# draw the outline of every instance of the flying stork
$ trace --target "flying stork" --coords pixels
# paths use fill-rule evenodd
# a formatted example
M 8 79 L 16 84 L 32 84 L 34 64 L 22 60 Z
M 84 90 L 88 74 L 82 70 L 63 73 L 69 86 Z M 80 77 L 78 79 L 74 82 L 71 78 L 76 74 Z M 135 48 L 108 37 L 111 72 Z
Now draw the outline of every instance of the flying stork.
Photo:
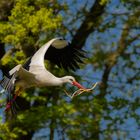
M 7 110 L 11 107 L 12 102 L 19 96 L 21 91 L 31 87 L 36 87 L 55 86 L 60 86 L 64 84 L 65 83 L 69 83 L 72 85 L 76 86 L 80 89 L 85 89 L 84 87 L 77 82 L 76 81 L 74 77 L 72 76 L 57 77 L 50 72 L 45 68 L 44 59 L 50 60 L 51 62 L 55 64 L 59 67 L 62 68 L 62 67 L 67 70 L 71 69 L 74 70 L 77 68 L 79 68 L 78 63 L 82 63 L 82 62 L 81 58 L 84 57 L 83 51 L 77 48 L 74 48 L 71 44 L 71 43 L 63 39 L 59 38 L 54 38 L 49 41 L 44 45 L 23 65 L 19 64 L 9 71 L 9 75 L 8 77 L 4 76 L 4 77 L 0 84 L 1 84 L 4 89 L 10 94 L 15 90 L 14 86 L 19 87 L 18 90 L 16 90 L 14 95 L 11 101 L 9 101 L 6 107 L 6 111 Z

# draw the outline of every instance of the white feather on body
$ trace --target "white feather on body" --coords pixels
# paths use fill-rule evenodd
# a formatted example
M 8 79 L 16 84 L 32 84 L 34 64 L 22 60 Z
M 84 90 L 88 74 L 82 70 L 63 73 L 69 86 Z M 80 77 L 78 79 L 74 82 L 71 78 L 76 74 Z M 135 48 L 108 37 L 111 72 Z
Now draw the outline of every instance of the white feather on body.
M 59 78 L 53 75 L 53 74 L 46 70 L 44 63 L 44 56 L 46 52 L 51 45 L 56 48 L 59 49 L 63 48 L 68 44 L 67 42 L 63 40 L 59 40 L 59 38 L 55 38 L 51 40 L 44 45 L 35 53 L 31 59 L 31 63 L 29 65 L 29 71 L 28 71 L 21 66 L 20 64 L 15 67 L 11 70 L 9 72 L 10 75 L 13 75 L 16 71 L 19 78 L 16 82 L 16 86 L 17 85 L 23 88 L 23 89 L 35 86 L 37 87 L 50 86 L 56 86 L 61 85 L 66 81 L 68 77 Z

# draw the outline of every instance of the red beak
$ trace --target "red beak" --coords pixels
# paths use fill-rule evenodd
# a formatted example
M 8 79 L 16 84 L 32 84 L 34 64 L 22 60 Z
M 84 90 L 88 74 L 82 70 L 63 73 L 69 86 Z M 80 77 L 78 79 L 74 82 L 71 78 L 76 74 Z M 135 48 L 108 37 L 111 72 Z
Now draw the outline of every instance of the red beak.
M 72 84 L 80 89 L 85 89 L 82 85 L 75 81 L 72 83 Z

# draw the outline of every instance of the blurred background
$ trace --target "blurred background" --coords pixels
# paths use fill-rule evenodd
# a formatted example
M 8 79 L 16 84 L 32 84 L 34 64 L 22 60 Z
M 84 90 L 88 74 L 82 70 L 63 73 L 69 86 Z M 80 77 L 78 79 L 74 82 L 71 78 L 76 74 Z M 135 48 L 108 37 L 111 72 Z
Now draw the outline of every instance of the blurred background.
M 10 113 L 4 112 L 5 106 L 2 105 L 6 102 L 7 94 L 0 94 L 0 140 L 86 140 L 140 140 L 140 63 L 140 0 L 52 0 L 0 0 L 0 78 L 17 64 L 23 64 L 29 56 L 33 55 L 36 50 L 49 40 L 55 37 L 62 37 L 70 41 L 73 47 L 78 47 L 86 51 L 87 59 L 84 60 L 84 64 L 81 64 L 79 70 L 66 72 L 52 64 L 45 63 L 50 71 L 57 76 L 72 75 L 82 84 L 86 87 L 90 87 L 96 82 L 101 82 L 92 93 L 86 93 L 76 97 L 72 100 L 65 94 L 64 89 L 72 93 L 75 89 L 67 85 L 63 87 L 58 87 L 34 88 L 24 91 L 20 97 L 16 101 L 18 106 L 17 115 L 13 117 Z

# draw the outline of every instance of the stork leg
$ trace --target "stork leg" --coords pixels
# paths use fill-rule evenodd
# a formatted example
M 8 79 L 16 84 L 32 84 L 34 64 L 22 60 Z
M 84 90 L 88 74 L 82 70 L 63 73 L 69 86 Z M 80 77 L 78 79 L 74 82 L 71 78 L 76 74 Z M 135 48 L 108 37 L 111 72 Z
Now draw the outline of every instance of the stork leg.
M 6 108 L 5 111 L 9 111 L 9 110 L 13 104 L 13 103 L 16 99 L 21 93 L 22 88 L 20 87 L 18 87 L 15 92 L 15 94 L 12 100 L 10 101 L 6 104 Z

